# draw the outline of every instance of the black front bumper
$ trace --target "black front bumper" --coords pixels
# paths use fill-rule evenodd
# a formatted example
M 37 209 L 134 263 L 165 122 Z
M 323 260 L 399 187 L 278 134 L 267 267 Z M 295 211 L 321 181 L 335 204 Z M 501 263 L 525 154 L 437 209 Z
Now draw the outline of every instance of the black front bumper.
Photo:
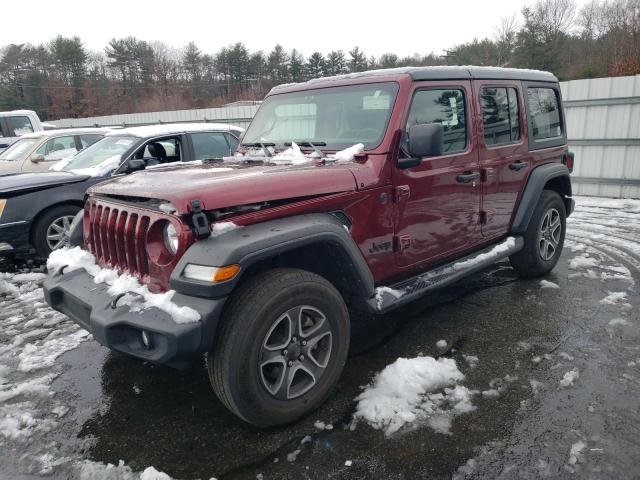
M 133 312 L 125 305 L 112 306 L 113 298 L 107 293 L 108 285 L 94 283 L 93 277 L 81 269 L 62 274 L 52 272 L 44 282 L 44 292 L 47 303 L 56 310 L 62 312 L 91 333 L 96 341 L 111 349 L 132 355 L 152 362 L 164 364 L 177 368 L 185 368 L 195 356 L 211 349 L 216 328 L 226 298 L 210 299 L 189 296 L 176 293 L 173 298 L 173 302 L 180 306 L 188 306 L 199 312 L 201 318 L 198 322 L 182 324 L 176 323 L 169 314 L 154 307 L 138 312 Z M 149 345 L 145 346 L 142 337 L 143 330 L 150 340 Z
M 17 223 L 0 224 L 0 245 L 5 243 L 11 246 L 13 248 L 6 250 L 0 250 L 0 256 L 7 256 L 19 254 L 24 254 L 33 252 L 33 249 L 30 243 L 30 232 L 31 224 L 26 222 L 21 222 Z

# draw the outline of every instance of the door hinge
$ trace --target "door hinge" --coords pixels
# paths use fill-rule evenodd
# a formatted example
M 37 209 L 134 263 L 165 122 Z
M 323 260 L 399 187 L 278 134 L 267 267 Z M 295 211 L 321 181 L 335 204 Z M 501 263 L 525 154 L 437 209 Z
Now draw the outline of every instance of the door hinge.
M 487 222 L 487 212 L 485 211 L 480 211 L 479 214 L 479 223 L 482 224 L 486 224 Z
M 404 199 L 408 199 L 410 196 L 410 187 L 407 185 L 403 185 L 395 187 L 395 191 L 394 198 L 395 203 L 398 203 Z
M 191 201 L 192 221 L 195 233 L 197 238 L 200 239 L 207 238 L 211 233 L 208 219 L 206 215 L 202 210 L 201 202 L 198 200 Z
M 409 235 L 402 235 L 400 236 L 394 236 L 394 240 L 393 244 L 395 252 L 403 251 L 411 247 L 411 236 Z

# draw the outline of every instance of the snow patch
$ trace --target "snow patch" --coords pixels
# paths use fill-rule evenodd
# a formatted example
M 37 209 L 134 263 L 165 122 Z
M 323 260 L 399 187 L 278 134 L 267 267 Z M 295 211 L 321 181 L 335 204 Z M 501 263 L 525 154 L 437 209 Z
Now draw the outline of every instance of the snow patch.
M 216 237 L 233 230 L 237 229 L 241 227 L 230 221 L 225 221 L 227 222 L 222 222 L 214 223 L 211 228 L 211 232 L 210 237 Z
M 574 382 L 578 379 L 580 373 L 576 370 L 572 370 L 567 372 L 566 372 L 563 377 L 560 381 L 560 386 L 565 388 L 568 387 L 573 386 Z
M 175 206 L 171 203 L 170 202 L 166 202 L 159 205 L 158 208 L 162 211 L 168 214 L 174 214 L 177 210 Z
M 446 349 L 447 347 L 447 341 L 443 339 L 436 341 L 436 347 L 442 350 Z
M 472 369 L 476 368 L 479 362 L 479 358 L 477 356 L 471 355 L 465 355 L 463 354 L 462 356 L 470 368 Z
M 585 254 L 575 257 L 569 261 L 569 268 L 575 270 L 583 268 L 594 267 L 598 266 L 600 262 L 596 259 L 587 255 L 589 254 Z
M 376 301 L 376 306 L 378 310 L 381 310 L 383 305 L 384 299 L 384 294 L 388 294 L 398 299 L 404 295 L 404 291 L 399 290 L 395 290 L 388 287 L 384 286 L 382 287 L 377 287 L 375 291 L 376 293 L 375 297 Z
M 546 289 L 560 289 L 560 287 L 558 284 L 542 279 L 539 283 L 541 288 Z
M 119 274 L 115 269 L 103 268 L 96 264 L 95 257 L 89 252 L 78 247 L 66 248 L 53 251 L 50 255 L 47 264 L 48 271 L 53 272 L 66 265 L 65 272 L 69 272 L 79 269 L 83 269 L 93 277 L 96 284 L 104 283 L 109 286 L 108 291 L 109 295 L 115 296 L 121 294 L 126 294 L 119 303 L 129 305 L 131 311 L 138 312 L 154 307 L 170 315 L 176 323 L 193 323 L 200 320 L 200 314 L 195 310 L 187 306 L 179 306 L 172 301 L 175 291 L 171 290 L 164 293 L 151 293 L 146 285 L 141 285 L 137 279 L 127 273 Z
M 513 237 L 507 237 L 504 241 L 494 246 L 490 251 L 479 254 L 467 260 L 455 263 L 452 268 L 455 270 L 467 269 L 489 260 L 496 260 L 516 246 L 516 239 Z
M 471 398 L 476 392 L 458 384 L 465 378 L 453 359 L 441 358 L 437 360 L 432 357 L 417 357 L 412 359 L 400 358 L 383 369 L 355 400 L 358 402 L 354 416 L 354 420 L 364 420 L 374 428 L 382 430 L 389 436 L 410 424 L 423 421 L 437 432 L 445 434 L 450 433 L 451 421 L 454 416 L 471 411 L 475 408 L 471 403 Z
M 626 319 L 622 318 L 613 318 L 607 323 L 611 326 L 619 326 L 617 325 L 625 326 L 629 325 L 629 323 Z
M 627 292 L 610 292 L 607 296 L 600 301 L 601 304 L 612 305 L 617 305 L 621 304 L 624 306 L 631 306 L 627 301 Z
M 583 441 L 578 441 L 571 446 L 568 462 L 569 465 L 574 465 L 582 460 L 582 453 L 586 445 Z

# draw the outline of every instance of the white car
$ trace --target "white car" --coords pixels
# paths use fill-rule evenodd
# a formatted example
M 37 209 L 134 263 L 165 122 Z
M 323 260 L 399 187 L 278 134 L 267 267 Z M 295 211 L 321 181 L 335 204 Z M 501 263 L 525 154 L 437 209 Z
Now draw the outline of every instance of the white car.
M 0 112 L 0 152 L 1 152 L 15 142 L 20 136 L 31 133 L 42 131 L 44 127 L 35 111 L 29 110 L 16 110 L 14 111 Z
M 76 128 L 74 129 L 48 130 L 23 135 L 14 143 L 0 154 L 0 175 L 32 172 L 45 171 L 61 160 L 72 158 L 79 151 L 91 145 L 104 137 L 111 129 L 105 128 Z

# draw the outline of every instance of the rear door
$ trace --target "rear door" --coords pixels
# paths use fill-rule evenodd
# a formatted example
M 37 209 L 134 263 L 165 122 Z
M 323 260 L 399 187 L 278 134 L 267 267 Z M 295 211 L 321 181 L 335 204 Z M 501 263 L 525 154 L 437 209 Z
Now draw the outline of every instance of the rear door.
M 397 217 L 395 226 L 397 262 L 401 267 L 438 262 L 467 250 L 482 241 L 479 223 L 480 195 L 480 177 L 477 148 L 472 131 L 474 108 L 470 81 L 416 82 L 410 107 L 406 115 L 404 144 L 406 149 L 406 133 L 412 125 L 424 123 L 441 123 L 444 128 L 444 146 L 442 156 L 423 158 L 420 165 L 405 169 L 394 168 L 394 183 L 396 190 Z
M 480 141 L 479 158 L 482 177 L 482 234 L 487 239 L 503 236 L 508 233 L 512 214 L 531 167 L 532 160 L 523 131 L 524 119 L 524 99 L 520 82 L 489 80 L 473 82 L 477 95 L 477 105 L 481 119 L 479 137 Z

